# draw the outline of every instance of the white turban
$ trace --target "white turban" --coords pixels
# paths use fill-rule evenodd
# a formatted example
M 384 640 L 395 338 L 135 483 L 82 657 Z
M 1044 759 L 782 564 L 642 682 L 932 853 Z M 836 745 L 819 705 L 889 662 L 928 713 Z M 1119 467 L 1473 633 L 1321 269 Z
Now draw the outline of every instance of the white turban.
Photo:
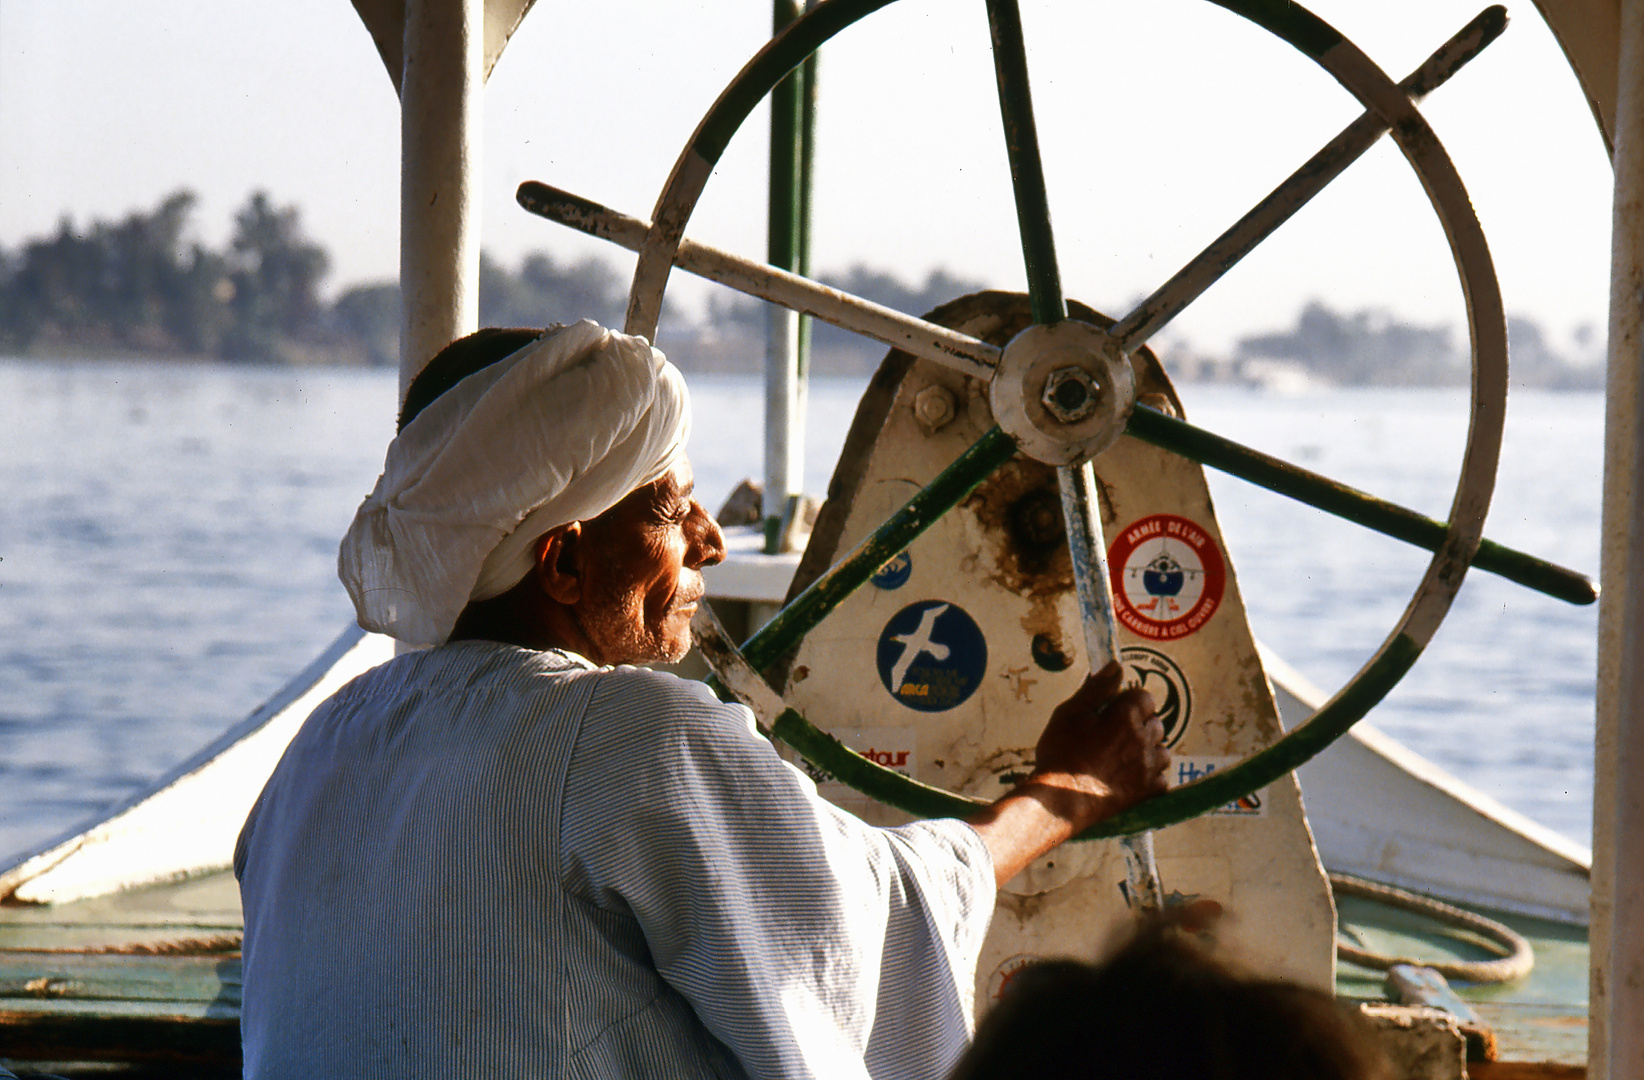
M 383 473 L 353 520 L 339 550 L 339 576 L 353 600 L 360 625 L 417 646 L 443 643 L 467 602 L 500 595 L 523 579 L 533 566 L 532 542 L 555 526 L 596 517 L 636 489 L 665 476 L 681 458 L 691 422 L 687 392 L 680 372 L 643 338 L 620 334 L 586 321 L 553 330 L 516 352 L 462 379 L 418 413 L 389 445 Z

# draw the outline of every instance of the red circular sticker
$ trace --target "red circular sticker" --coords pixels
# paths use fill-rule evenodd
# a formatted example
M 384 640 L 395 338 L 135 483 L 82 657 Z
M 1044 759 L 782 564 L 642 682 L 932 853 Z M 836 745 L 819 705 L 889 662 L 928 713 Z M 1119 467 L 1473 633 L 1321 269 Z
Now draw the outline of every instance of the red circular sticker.
M 989 978 L 987 997 L 990 1002 L 999 1002 L 1008 989 L 1011 982 L 1023 969 L 1039 961 L 1044 958 L 1030 954 L 1017 954 L 1008 958 L 997 967 Z
M 1125 529 L 1109 548 L 1108 557 L 1112 592 L 1118 620 L 1136 635 L 1151 640 L 1180 639 L 1198 630 L 1220 606 L 1226 579 L 1225 563 L 1217 545 L 1204 529 L 1184 517 L 1159 513 L 1142 519 Z

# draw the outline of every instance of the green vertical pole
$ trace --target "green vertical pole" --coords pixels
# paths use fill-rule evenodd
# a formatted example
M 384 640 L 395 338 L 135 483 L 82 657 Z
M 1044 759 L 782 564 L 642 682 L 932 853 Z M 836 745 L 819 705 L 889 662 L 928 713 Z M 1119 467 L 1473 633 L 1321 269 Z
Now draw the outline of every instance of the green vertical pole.
M 808 372 L 809 320 L 768 304 L 765 376 L 765 487 L 763 501 L 765 551 L 773 553 L 782 548 L 782 525 L 802 487 L 805 410 L 805 380 Z M 771 95 L 771 115 L 767 261 L 773 266 L 803 274 L 808 272 L 808 251 L 811 120 L 814 107 L 814 54 L 779 83 Z M 798 0 L 773 0 L 773 31 L 778 33 L 800 14 Z
M 795 272 L 807 277 L 811 276 L 812 200 L 814 185 L 815 119 L 818 88 L 817 77 L 818 53 L 812 52 L 797 72 L 801 78 L 799 179 L 797 191 L 796 254 Z M 798 329 L 795 369 L 797 373 L 798 397 L 801 416 L 806 414 L 811 353 L 811 337 L 813 322 L 809 315 L 800 315 Z M 803 442 L 796 449 L 802 460 Z M 807 8 L 815 0 L 807 0 Z M 801 467 L 798 478 L 802 481 Z

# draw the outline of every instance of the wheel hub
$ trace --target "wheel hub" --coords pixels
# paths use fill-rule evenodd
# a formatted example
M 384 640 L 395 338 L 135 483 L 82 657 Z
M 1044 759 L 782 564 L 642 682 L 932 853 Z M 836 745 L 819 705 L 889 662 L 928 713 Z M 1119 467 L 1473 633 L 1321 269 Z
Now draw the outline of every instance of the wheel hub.
M 1130 362 L 1106 331 L 1089 323 L 1066 319 L 1056 324 L 1031 326 L 1012 339 L 1005 349 L 989 390 L 989 400 L 996 422 L 1018 441 L 1022 453 L 1049 465 L 1069 465 L 1089 460 L 1113 444 L 1124 430 L 1135 401 L 1135 382 Z

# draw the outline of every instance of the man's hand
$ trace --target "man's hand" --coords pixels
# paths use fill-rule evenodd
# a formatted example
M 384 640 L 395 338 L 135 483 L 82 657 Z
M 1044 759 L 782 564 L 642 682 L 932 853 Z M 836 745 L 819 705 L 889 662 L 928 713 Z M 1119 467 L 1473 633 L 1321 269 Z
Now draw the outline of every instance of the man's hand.
M 1039 741 L 1035 770 L 1008 795 L 968 821 L 982 837 L 993 857 L 997 884 L 1003 884 L 1036 858 L 1091 825 L 1165 790 L 1169 756 L 1151 696 L 1140 688 L 1121 692 L 1122 668 L 1115 662 L 1085 680 L 1077 692 L 1055 709 Z
M 1164 729 L 1154 713 L 1156 706 L 1150 694 L 1139 688 L 1119 692 L 1123 673 L 1118 663 L 1111 663 L 1101 671 L 1089 677 L 1073 695 L 1055 709 L 1037 745 L 1036 768 L 1024 785 L 1040 784 L 1085 797 L 1081 800 L 1069 799 L 1069 811 L 1082 819 L 1075 832 L 1165 790 L 1170 757 L 1163 745 Z

